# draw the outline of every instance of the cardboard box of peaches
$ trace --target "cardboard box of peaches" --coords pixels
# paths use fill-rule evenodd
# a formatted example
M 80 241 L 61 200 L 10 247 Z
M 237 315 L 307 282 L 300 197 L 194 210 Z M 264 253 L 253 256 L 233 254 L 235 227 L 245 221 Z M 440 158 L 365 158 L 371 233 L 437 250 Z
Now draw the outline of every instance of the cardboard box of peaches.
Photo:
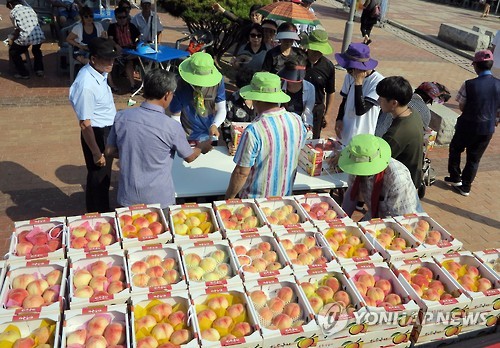
M 342 148 L 341 144 L 333 138 L 327 139 L 320 139 L 308 140 L 299 153 L 298 165 L 310 176 L 317 176 L 321 175 L 323 171 L 334 172 L 334 168 L 330 166 L 329 160 L 335 156 Z

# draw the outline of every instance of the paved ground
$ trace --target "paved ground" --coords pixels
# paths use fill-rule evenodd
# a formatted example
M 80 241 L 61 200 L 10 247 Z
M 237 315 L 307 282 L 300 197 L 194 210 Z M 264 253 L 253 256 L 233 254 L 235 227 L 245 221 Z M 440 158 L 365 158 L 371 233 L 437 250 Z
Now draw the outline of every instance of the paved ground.
M 0 135 L 0 236 L 4 237 L 0 245 L 0 253 L 7 251 L 8 243 L 7 239 L 13 227 L 12 222 L 42 216 L 78 215 L 84 212 L 84 200 L 82 185 L 85 181 L 85 169 L 79 143 L 79 131 L 74 114 L 67 101 L 69 83 L 68 76 L 57 73 L 56 64 L 57 44 L 43 44 L 47 77 L 20 81 L 12 80 L 9 69 L 6 46 L 0 46 Z M 428 189 L 423 205 L 426 211 L 464 243 L 464 247 L 469 250 L 478 250 L 493 246 L 500 247 L 500 213 L 495 203 L 500 193 L 498 182 L 500 170 L 500 139 L 496 134 L 481 163 L 480 171 L 470 197 L 463 197 L 453 192 L 439 180 L 434 186 Z M 454 96 L 464 80 L 474 77 L 469 61 L 390 26 L 373 30 L 372 56 L 380 61 L 378 69 L 383 75 L 403 75 L 415 86 L 423 81 L 434 80 L 445 84 Z M 478 24 L 485 25 L 495 30 L 500 29 L 498 17 L 479 19 L 480 12 L 417 0 L 391 2 L 388 18 L 419 31 L 426 35 L 436 36 L 441 22 L 451 22 L 470 27 Z M 330 39 L 336 51 L 340 50 L 347 15 L 340 4 L 331 0 L 318 0 L 314 5 L 317 15 L 330 33 Z M 162 40 L 171 43 L 181 37 L 186 29 L 182 22 L 167 15 L 161 15 L 167 28 Z M 447 148 L 432 150 L 431 157 L 440 179 L 446 174 Z M 10 24 L 5 6 L 0 6 L 0 14 L 4 19 L 0 24 L 0 38 L 5 38 L 9 32 Z M 116 96 L 117 108 L 125 108 L 128 96 Z M 337 90 L 341 85 L 344 73 L 338 70 L 336 81 Z M 354 41 L 360 40 L 359 24 L 355 24 Z M 332 135 L 332 121 L 324 134 Z M 456 102 L 450 100 L 448 106 L 457 110 Z

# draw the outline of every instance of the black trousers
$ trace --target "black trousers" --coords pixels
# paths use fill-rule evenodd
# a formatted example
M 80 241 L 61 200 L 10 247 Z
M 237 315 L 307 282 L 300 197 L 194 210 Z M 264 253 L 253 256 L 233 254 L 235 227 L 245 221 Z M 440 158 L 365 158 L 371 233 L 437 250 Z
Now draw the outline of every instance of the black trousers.
M 313 139 L 319 139 L 320 137 L 321 132 L 324 118 L 326 109 L 324 104 L 316 104 L 313 109 Z
M 454 135 L 450 144 L 449 150 L 448 171 L 452 179 L 457 180 L 462 180 L 462 186 L 465 190 L 470 189 L 472 183 L 477 173 L 480 161 L 489 143 L 492 138 L 493 134 L 487 135 L 476 135 L 457 130 Z M 460 168 L 461 153 L 466 151 L 466 163 L 462 172 Z
M 364 35 L 370 36 L 372 30 L 374 25 L 377 23 L 378 19 L 373 17 L 371 17 L 371 11 L 363 10 L 362 13 L 360 20 L 360 29 L 362 36 L 366 36 Z
M 86 208 L 87 212 L 99 212 L 101 213 L 110 211 L 109 198 L 109 190 L 111 177 L 112 163 L 113 159 L 110 157 L 106 157 L 106 166 L 102 167 L 97 166 L 94 162 L 92 153 L 81 134 L 81 142 L 87 170 L 87 178 L 85 194 L 86 196 Z M 109 126 L 101 128 L 93 127 L 92 126 L 97 144 L 102 153 L 104 153 L 106 143 L 111 127 Z
M 28 51 L 29 46 L 24 46 L 13 43 L 9 49 L 9 54 L 11 59 L 15 66 L 17 73 L 23 76 L 28 76 L 29 74 L 28 70 L 23 62 L 22 55 L 23 53 Z M 41 43 L 36 45 L 32 45 L 31 51 L 34 57 L 34 71 L 44 71 L 43 58 L 41 47 Z

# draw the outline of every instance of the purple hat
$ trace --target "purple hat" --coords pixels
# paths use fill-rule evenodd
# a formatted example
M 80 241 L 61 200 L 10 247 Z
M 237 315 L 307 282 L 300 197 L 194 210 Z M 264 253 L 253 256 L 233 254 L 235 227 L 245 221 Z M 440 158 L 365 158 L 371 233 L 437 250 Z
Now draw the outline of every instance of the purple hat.
M 375 68 L 378 64 L 378 61 L 370 58 L 370 51 L 369 46 L 361 43 L 351 43 L 348 48 L 344 53 L 336 53 L 335 57 L 339 65 L 346 69 L 371 70 Z

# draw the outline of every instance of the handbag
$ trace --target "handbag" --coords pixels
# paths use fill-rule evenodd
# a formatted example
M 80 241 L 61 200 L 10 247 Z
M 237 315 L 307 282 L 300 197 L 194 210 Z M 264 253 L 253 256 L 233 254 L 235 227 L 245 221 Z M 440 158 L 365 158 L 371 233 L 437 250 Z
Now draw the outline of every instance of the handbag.
M 375 5 L 371 13 L 371 16 L 372 18 L 376 18 L 380 17 L 381 13 L 381 9 L 379 4 Z

